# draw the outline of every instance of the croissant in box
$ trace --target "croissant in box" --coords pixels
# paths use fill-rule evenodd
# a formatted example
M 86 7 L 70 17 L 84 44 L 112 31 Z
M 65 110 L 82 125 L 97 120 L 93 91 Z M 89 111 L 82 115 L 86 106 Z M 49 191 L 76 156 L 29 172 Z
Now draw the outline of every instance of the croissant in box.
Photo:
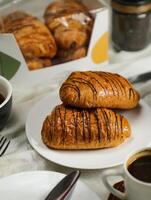
M 43 124 L 42 131 L 41 130 L 42 138 L 43 142 L 50 148 L 57 149 L 68 149 L 72 150 L 85 149 L 97 149 L 110 147 L 114 147 L 124 142 L 124 140 L 130 136 L 131 132 L 130 126 L 126 118 L 121 115 L 114 112 L 108 109 L 101 108 L 87 109 L 82 109 L 67 107 L 63 105 L 56 106 L 52 112 L 51 115 L 47 116 Z
M 35 70 L 50 66 L 52 65 L 51 59 L 47 58 L 41 58 L 35 57 L 31 55 L 26 55 L 25 58 L 27 64 L 29 69 L 31 70 Z
M 63 62 L 68 61 L 75 60 L 80 58 L 86 56 L 87 51 L 85 47 L 81 47 L 75 50 L 69 50 L 71 51 L 67 50 L 68 51 L 64 50 L 58 50 L 57 55 L 57 59 Z
M 117 74 L 110 73 L 104 72 L 97 72 L 88 71 L 84 72 L 75 72 L 71 74 L 68 78 L 62 85 L 60 89 L 60 97 L 64 104 L 73 106 L 78 107 L 86 108 L 101 107 L 110 108 L 125 109 L 129 109 L 133 108 L 137 106 L 140 98 L 139 94 L 128 81 L 128 80 L 121 76 Z
M 44 16 L 46 25 L 47 25 L 53 34 L 60 51 L 64 51 L 68 52 L 72 51 L 70 58 L 74 59 L 74 55 L 72 58 L 73 51 L 78 51 L 76 50 L 82 47 L 83 47 L 87 48 L 88 46 L 93 24 L 93 20 L 86 7 L 81 3 L 79 1 L 69 0 L 63 1 L 65 0 L 59 0 L 52 3 L 46 8 Z M 63 57 L 58 57 L 64 59 L 65 61 L 69 59 L 67 59 Z M 81 54 L 81 57 L 85 56 L 85 54 Z
M 26 59 L 27 58 L 27 63 L 29 63 L 29 59 L 28 58 L 35 57 L 35 61 L 32 61 L 32 63 L 39 59 L 38 65 L 37 65 L 38 68 L 43 67 L 43 63 L 42 59 L 44 59 L 44 63 L 49 59 L 53 58 L 56 54 L 57 49 L 55 41 L 52 35 L 46 26 L 38 19 L 26 13 L 18 11 L 12 13 L 5 17 L 3 21 L 4 27 L 4 31 L 7 33 L 14 33 L 14 35 L 20 47 L 25 58 Z M 29 70 L 30 69 L 34 69 L 36 66 L 35 64 L 33 68 L 33 63 L 31 66 L 31 60 L 30 58 Z

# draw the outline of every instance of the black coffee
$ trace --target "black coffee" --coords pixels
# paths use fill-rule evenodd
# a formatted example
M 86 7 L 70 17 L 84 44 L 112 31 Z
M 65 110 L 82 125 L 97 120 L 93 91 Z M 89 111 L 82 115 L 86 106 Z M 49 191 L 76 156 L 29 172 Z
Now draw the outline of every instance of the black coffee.
M 151 183 L 151 155 L 145 155 L 143 156 L 138 158 L 128 166 L 128 170 L 132 176 L 136 177 L 135 178 L 144 182 Z
M 3 103 L 3 102 L 5 99 L 3 95 L 1 93 L 0 96 L 0 104 Z

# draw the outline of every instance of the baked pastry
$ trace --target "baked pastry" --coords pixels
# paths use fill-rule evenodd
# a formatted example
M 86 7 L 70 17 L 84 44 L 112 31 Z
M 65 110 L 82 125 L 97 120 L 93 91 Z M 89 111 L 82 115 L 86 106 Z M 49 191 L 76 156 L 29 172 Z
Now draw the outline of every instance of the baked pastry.
M 4 22 L 5 32 L 10 33 L 14 33 L 14 34 L 19 45 L 24 55 L 31 53 L 31 55 L 38 57 L 54 57 L 56 53 L 56 45 L 53 37 L 47 27 L 38 19 L 23 12 L 21 12 L 17 11 L 17 12 L 12 13 L 7 16 L 4 18 Z
M 66 14 L 70 14 L 83 12 L 87 12 L 89 10 L 78 0 L 57 0 L 49 4 L 44 15 L 45 19 L 46 18 L 50 16 L 54 17 L 59 16 L 57 17 L 64 16 Z
M 88 46 L 88 44 L 90 36 L 90 31 L 91 29 L 88 25 L 88 27 L 84 27 L 84 25 L 79 23 L 83 23 L 78 21 L 80 21 L 80 19 L 76 21 L 77 16 L 75 16 L 75 20 L 73 16 L 69 16 L 63 18 L 66 18 L 64 19 L 68 25 L 66 26 L 60 22 L 61 20 L 60 18 L 59 24 L 57 23 L 54 29 L 51 30 L 53 34 L 57 44 L 60 48 L 67 50 L 72 49 L 76 49 L 83 46 Z M 84 18 L 85 14 L 83 14 L 81 13 L 79 17 Z M 51 23 L 55 23 L 55 18 L 54 21 Z M 77 15 L 76 13 L 75 15 Z M 87 28 L 87 30 L 85 29 Z M 73 20 L 72 18 L 73 17 Z
M 38 19 L 26 13 L 18 11 L 12 13 L 5 17 L 3 21 L 5 33 L 14 33 L 14 35 L 20 47 L 22 52 L 25 57 L 30 55 L 31 56 L 38 58 L 53 58 L 56 54 L 57 49 L 55 41 L 52 35 L 46 26 Z
M 60 89 L 60 97 L 64 104 L 73 106 L 78 107 L 86 108 L 101 107 L 109 108 L 124 109 L 129 109 L 133 108 L 137 106 L 140 98 L 139 94 L 128 81 L 128 80 L 121 76 L 117 74 L 110 73 L 104 72 L 97 72 L 87 71 L 85 72 L 73 72 L 68 78 L 62 85 Z
M 40 58 L 29 56 L 25 56 L 25 59 L 28 66 L 29 70 L 35 70 L 50 66 L 52 65 L 52 63 L 50 59 L 48 58 Z
M 52 32 L 54 36 L 58 46 L 64 49 L 77 48 L 78 48 L 84 45 L 88 44 L 89 39 L 91 32 L 93 24 L 93 20 L 89 13 L 87 9 L 83 4 L 78 1 L 71 0 L 67 0 L 65 1 L 61 0 L 52 3 L 47 7 L 44 15 L 46 25 L 47 25 Z
M 83 57 L 86 56 L 87 50 L 85 47 L 81 47 L 75 50 L 68 51 L 67 49 L 67 51 L 63 50 L 58 50 L 57 55 L 58 60 L 61 60 L 59 61 L 64 62 L 78 59 Z
M 121 115 L 116 113 L 111 110 L 102 108 L 86 109 L 82 109 L 70 107 L 67 107 L 62 104 L 55 107 L 51 114 L 52 115 L 47 116 L 43 124 L 42 131 L 41 130 L 42 139 L 45 145 L 46 145 L 50 148 L 57 149 L 68 149 L 72 150 L 85 149 L 96 149 L 112 147 L 118 146 L 119 144 L 123 143 L 125 139 L 131 135 L 131 129 L 129 124 L 126 118 Z
M 58 47 L 59 51 L 72 51 L 74 55 L 74 50 L 75 52 L 80 49 L 79 48 L 83 47 L 87 49 L 89 42 L 92 30 L 93 24 L 93 19 L 89 13 L 88 9 L 81 3 L 79 1 L 71 0 L 58 0 L 48 5 L 48 6 L 45 11 L 44 16 L 45 22 L 48 27 L 52 33 L 54 37 Z M 61 59 L 65 60 L 64 58 L 64 54 L 63 53 L 59 53 L 60 56 L 58 58 L 62 55 Z M 73 56 L 71 56 L 72 60 L 77 59 Z

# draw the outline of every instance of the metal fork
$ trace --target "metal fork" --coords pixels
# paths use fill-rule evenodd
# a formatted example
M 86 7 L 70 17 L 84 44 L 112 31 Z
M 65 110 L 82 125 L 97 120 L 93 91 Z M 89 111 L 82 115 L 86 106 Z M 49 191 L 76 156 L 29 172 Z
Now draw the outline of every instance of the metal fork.
M 3 136 L 0 136 L 0 157 L 5 153 L 8 148 L 10 144 L 10 140 Z

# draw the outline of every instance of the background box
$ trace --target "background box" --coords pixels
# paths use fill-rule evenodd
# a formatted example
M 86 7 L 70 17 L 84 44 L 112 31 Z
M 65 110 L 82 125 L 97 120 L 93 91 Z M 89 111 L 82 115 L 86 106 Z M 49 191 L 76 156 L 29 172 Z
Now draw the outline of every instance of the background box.
M 83 0 L 83 2 L 89 9 L 94 18 L 94 24 L 91 37 L 87 54 L 87 56 L 77 60 L 71 61 L 37 70 L 29 71 L 25 61 L 19 48 L 15 41 L 15 39 L 12 34 L 0 34 L 0 43 L 4 48 L 0 47 L 0 51 L 3 51 L 21 62 L 21 65 L 11 79 L 11 83 L 18 83 L 23 84 L 26 82 L 27 86 L 29 83 L 33 85 L 38 83 L 42 83 L 44 79 L 49 79 L 55 77 L 57 73 L 62 73 L 66 71 L 70 72 L 78 70 L 82 71 L 85 70 L 92 70 L 96 67 L 100 67 L 108 63 L 108 51 L 109 47 L 108 43 L 109 41 L 108 37 L 109 33 L 109 21 L 108 8 L 102 5 L 99 1 L 95 0 L 91 1 L 92 0 Z M 2 16 L 10 13 L 17 10 L 22 10 L 34 16 L 36 16 L 42 20 L 44 11 L 47 6 L 53 0 L 31 0 L 33 1 L 27 0 L 19 0 L 17 1 L 13 1 L 10 3 L 4 5 L 0 4 L 0 12 Z

